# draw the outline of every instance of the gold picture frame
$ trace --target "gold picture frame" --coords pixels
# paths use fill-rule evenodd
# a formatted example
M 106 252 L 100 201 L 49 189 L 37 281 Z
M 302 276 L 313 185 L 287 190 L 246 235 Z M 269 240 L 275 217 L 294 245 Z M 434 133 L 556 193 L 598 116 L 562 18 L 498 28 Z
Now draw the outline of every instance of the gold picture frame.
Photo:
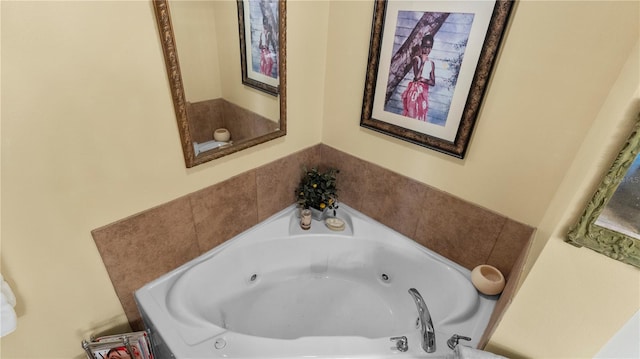
M 565 241 L 578 247 L 584 246 L 609 257 L 640 268 L 640 119 L 640 114 L 638 114 L 633 130 L 599 186 L 590 200 L 578 221 L 569 231 Z
M 507 0 L 472 2 L 413 1 L 396 2 L 384 0 L 376 0 L 375 4 L 360 126 L 459 158 L 464 158 L 494 63 L 514 2 Z M 414 84 L 419 84 L 420 101 L 417 105 L 415 93 L 408 94 Z M 419 57 L 427 46 L 431 51 L 426 57 Z M 417 75 L 425 69 L 431 68 L 431 75 Z M 430 45 L 425 44 L 429 35 Z
M 237 0 L 239 31 L 242 78 L 242 83 L 246 85 L 274 96 L 279 94 L 279 70 L 278 66 L 279 40 L 279 14 L 277 10 L 278 0 L 251 1 L 247 0 Z

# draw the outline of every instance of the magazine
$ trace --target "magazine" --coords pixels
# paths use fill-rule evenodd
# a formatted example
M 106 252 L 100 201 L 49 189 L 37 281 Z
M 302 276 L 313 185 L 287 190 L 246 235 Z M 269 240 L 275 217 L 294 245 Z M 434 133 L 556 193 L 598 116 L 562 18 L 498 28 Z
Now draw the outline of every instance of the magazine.
M 154 359 L 151 349 L 150 341 L 146 332 L 142 331 L 132 333 L 104 336 L 93 339 L 91 342 L 83 341 L 83 347 L 87 354 L 89 359 Z

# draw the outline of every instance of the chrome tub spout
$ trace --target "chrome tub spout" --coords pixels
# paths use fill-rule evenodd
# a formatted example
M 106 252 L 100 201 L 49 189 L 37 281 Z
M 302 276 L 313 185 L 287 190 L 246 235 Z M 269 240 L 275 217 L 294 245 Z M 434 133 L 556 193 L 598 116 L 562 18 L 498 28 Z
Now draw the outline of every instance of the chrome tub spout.
M 433 353 L 436 349 L 436 343 L 434 326 L 427 306 L 421 294 L 414 288 L 410 288 L 408 291 L 414 300 L 416 305 L 419 316 L 419 320 L 420 332 L 422 337 L 422 341 L 421 345 L 424 351 L 428 353 Z

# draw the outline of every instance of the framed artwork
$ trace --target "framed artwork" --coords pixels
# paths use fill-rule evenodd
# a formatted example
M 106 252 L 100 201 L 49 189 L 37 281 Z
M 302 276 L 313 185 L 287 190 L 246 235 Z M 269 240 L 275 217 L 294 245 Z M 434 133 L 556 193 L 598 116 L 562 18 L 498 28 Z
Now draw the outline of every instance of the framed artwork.
M 279 76 L 279 23 L 278 0 L 237 0 L 242 77 L 243 84 L 275 96 L 278 96 Z
M 375 5 L 361 119 L 360 126 L 459 158 L 464 158 L 479 109 L 513 3 L 507 0 L 489 1 L 398 1 L 376 0 Z
M 82 346 L 89 359 L 154 359 L 148 334 L 144 331 L 106 336 L 95 338 L 90 341 L 82 340 Z
M 612 258 L 640 268 L 640 113 L 631 134 L 624 145 L 576 224 L 569 230 L 566 241 L 578 247 L 584 246 Z

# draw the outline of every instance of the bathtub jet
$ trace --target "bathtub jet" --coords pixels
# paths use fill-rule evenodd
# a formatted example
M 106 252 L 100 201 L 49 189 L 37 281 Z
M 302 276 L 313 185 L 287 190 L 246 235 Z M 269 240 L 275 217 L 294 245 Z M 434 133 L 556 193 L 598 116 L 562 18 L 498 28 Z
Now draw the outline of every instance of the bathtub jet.
M 466 345 L 476 346 L 485 330 L 497 298 L 479 295 L 471 283 L 469 271 L 342 203 L 338 215 L 345 223 L 344 231 L 334 231 L 314 219 L 310 230 L 301 230 L 296 208 L 292 206 L 195 259 L 153 281 L 136 291 L 135 298 L 145 326 L 149 329 L 157 358 L 300 358 L 312 356 L 319 358 L 353 357 L 364 358 L 420 358 L 452 354 L 446 342 L 453 334 L 472 338 Z

